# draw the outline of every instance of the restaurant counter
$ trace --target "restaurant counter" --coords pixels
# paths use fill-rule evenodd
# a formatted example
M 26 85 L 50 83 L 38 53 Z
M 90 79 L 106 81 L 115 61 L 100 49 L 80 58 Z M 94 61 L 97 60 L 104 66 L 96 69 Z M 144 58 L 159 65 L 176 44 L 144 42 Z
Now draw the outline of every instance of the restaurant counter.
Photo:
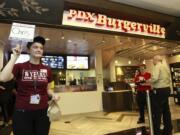
M 95 91 L 96 89 L 96 85 L 55 85 L 54 90 L 54 92 L 58 93 L 59 92 L 76 92 L 91 91 Z
M 133 98 L 132 90 L 118 90 L 114 91 L 106 91 L 102 92 L 103 109 L 103 110 L 107 112 L 122 111 L 127 111 L 132 110 Z

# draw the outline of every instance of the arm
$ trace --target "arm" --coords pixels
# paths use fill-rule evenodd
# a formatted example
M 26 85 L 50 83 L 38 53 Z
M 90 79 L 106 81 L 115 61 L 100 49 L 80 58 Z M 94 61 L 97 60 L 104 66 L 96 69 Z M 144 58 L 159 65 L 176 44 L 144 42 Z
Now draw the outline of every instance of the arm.
M 0 81 L 5 82 L 6 82 L 12 79 L 14 76 L 12 73 L 13 68 L 15 63 L 21 52 L 21 48 L 20 45 L 17 45 L 16 47 L 12 49 L 13 53 L 12 57 L 11 58 L 7 64 L 4 68 L 0 73 Z
M 149 85 L 150 87 L 151 83 L 150 81 L 151 75 L 149 72 L 145 72 L 144 76 L 145 82 L 141 84 L 145 86 Z
M 47 94 L 48 92 L 48 95 L 52 97 L 52 100 L 58 101 L 60 98 L 57 93 L 56 95 L 51 88 L 51 83 L 52 82 L 48 83 L 48 87 L 47 90 L 48 88 Z
M 160 66 L 156 65 L 158 66 L 155 66 L 155 69 L 153 71 L 150 82 L 153 83 L 157 82 L 159 80 L 160 70 Z

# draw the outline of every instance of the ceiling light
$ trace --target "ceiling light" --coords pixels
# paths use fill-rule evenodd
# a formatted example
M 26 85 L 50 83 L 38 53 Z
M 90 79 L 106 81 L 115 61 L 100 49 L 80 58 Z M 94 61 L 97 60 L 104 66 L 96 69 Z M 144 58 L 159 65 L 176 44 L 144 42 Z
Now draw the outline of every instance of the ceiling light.
M 119 37 L 118 36 L 114 36 L 115 39 L 119 39 Z
M 143 60 L 143 64 L 146 64 L 146 60 Z
M 128 62 L 128 64 L 131 64 L 132 63 L 130 59 Z
M 106 42 L 104 37 L 103 35 L 102 40 L 101 42 L 104 43 Z
M 51 40 L 49 38 L 45 38 L 46 42 L 47 41 Z
M 62 74 L 62 72 L 59 72 L 60 77 Z
M 175 48 L 173 51 L 174 52 L 176 52 Z
M 61 39 L 64 40 L 66 38 L 63 36 L 61 36 Z
M 72 43 L 72 40 L 68 40 L 68 43 Z
M 115 60 L 115 64 L 118 64 L 118 60 Z
M 64 40 L 65 38 L 63 31 L 61 34 L 61 39 Z
M 105 43 L 105 40 L 100 41 L 103 43 Z
M 142 39 L 142 45 L 145 45 L 146 43 L 145 39 Z
M 153 50 L 156 51 L 157 50 L 157 46 L 153 46 Z

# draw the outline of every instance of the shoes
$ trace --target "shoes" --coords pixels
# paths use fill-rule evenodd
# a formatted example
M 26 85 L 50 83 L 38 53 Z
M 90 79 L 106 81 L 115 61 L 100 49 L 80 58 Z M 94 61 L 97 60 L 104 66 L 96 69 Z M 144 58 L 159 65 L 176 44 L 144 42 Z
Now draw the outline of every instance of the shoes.
M 144 120 L 140 120 L 140 118 L 137 122 L 137 124 L 141 124 L 146 122 Z

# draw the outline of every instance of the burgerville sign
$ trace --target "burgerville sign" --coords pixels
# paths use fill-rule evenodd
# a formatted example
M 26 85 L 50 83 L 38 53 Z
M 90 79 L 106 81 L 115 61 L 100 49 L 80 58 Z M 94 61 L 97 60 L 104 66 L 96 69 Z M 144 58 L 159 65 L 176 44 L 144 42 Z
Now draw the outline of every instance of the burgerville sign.
M 166 30 L 165 28 L 157 24 L 152 24 L 154 23 L 147 24 L 125 20 L 118 19 L 116 18 L 112 18 L 102 14 L 95 13 L 78 10 L 70 9 L 69 11 L 65 10 L 63 14 L 63 20 L 62 24 L 67 26 L 71 26 L 87 28 L 104 30 L 109 31 L 119 32 L 124 33 L 134 34 L 147 36 L 161 38 L 165 38 L 165 34 Z

